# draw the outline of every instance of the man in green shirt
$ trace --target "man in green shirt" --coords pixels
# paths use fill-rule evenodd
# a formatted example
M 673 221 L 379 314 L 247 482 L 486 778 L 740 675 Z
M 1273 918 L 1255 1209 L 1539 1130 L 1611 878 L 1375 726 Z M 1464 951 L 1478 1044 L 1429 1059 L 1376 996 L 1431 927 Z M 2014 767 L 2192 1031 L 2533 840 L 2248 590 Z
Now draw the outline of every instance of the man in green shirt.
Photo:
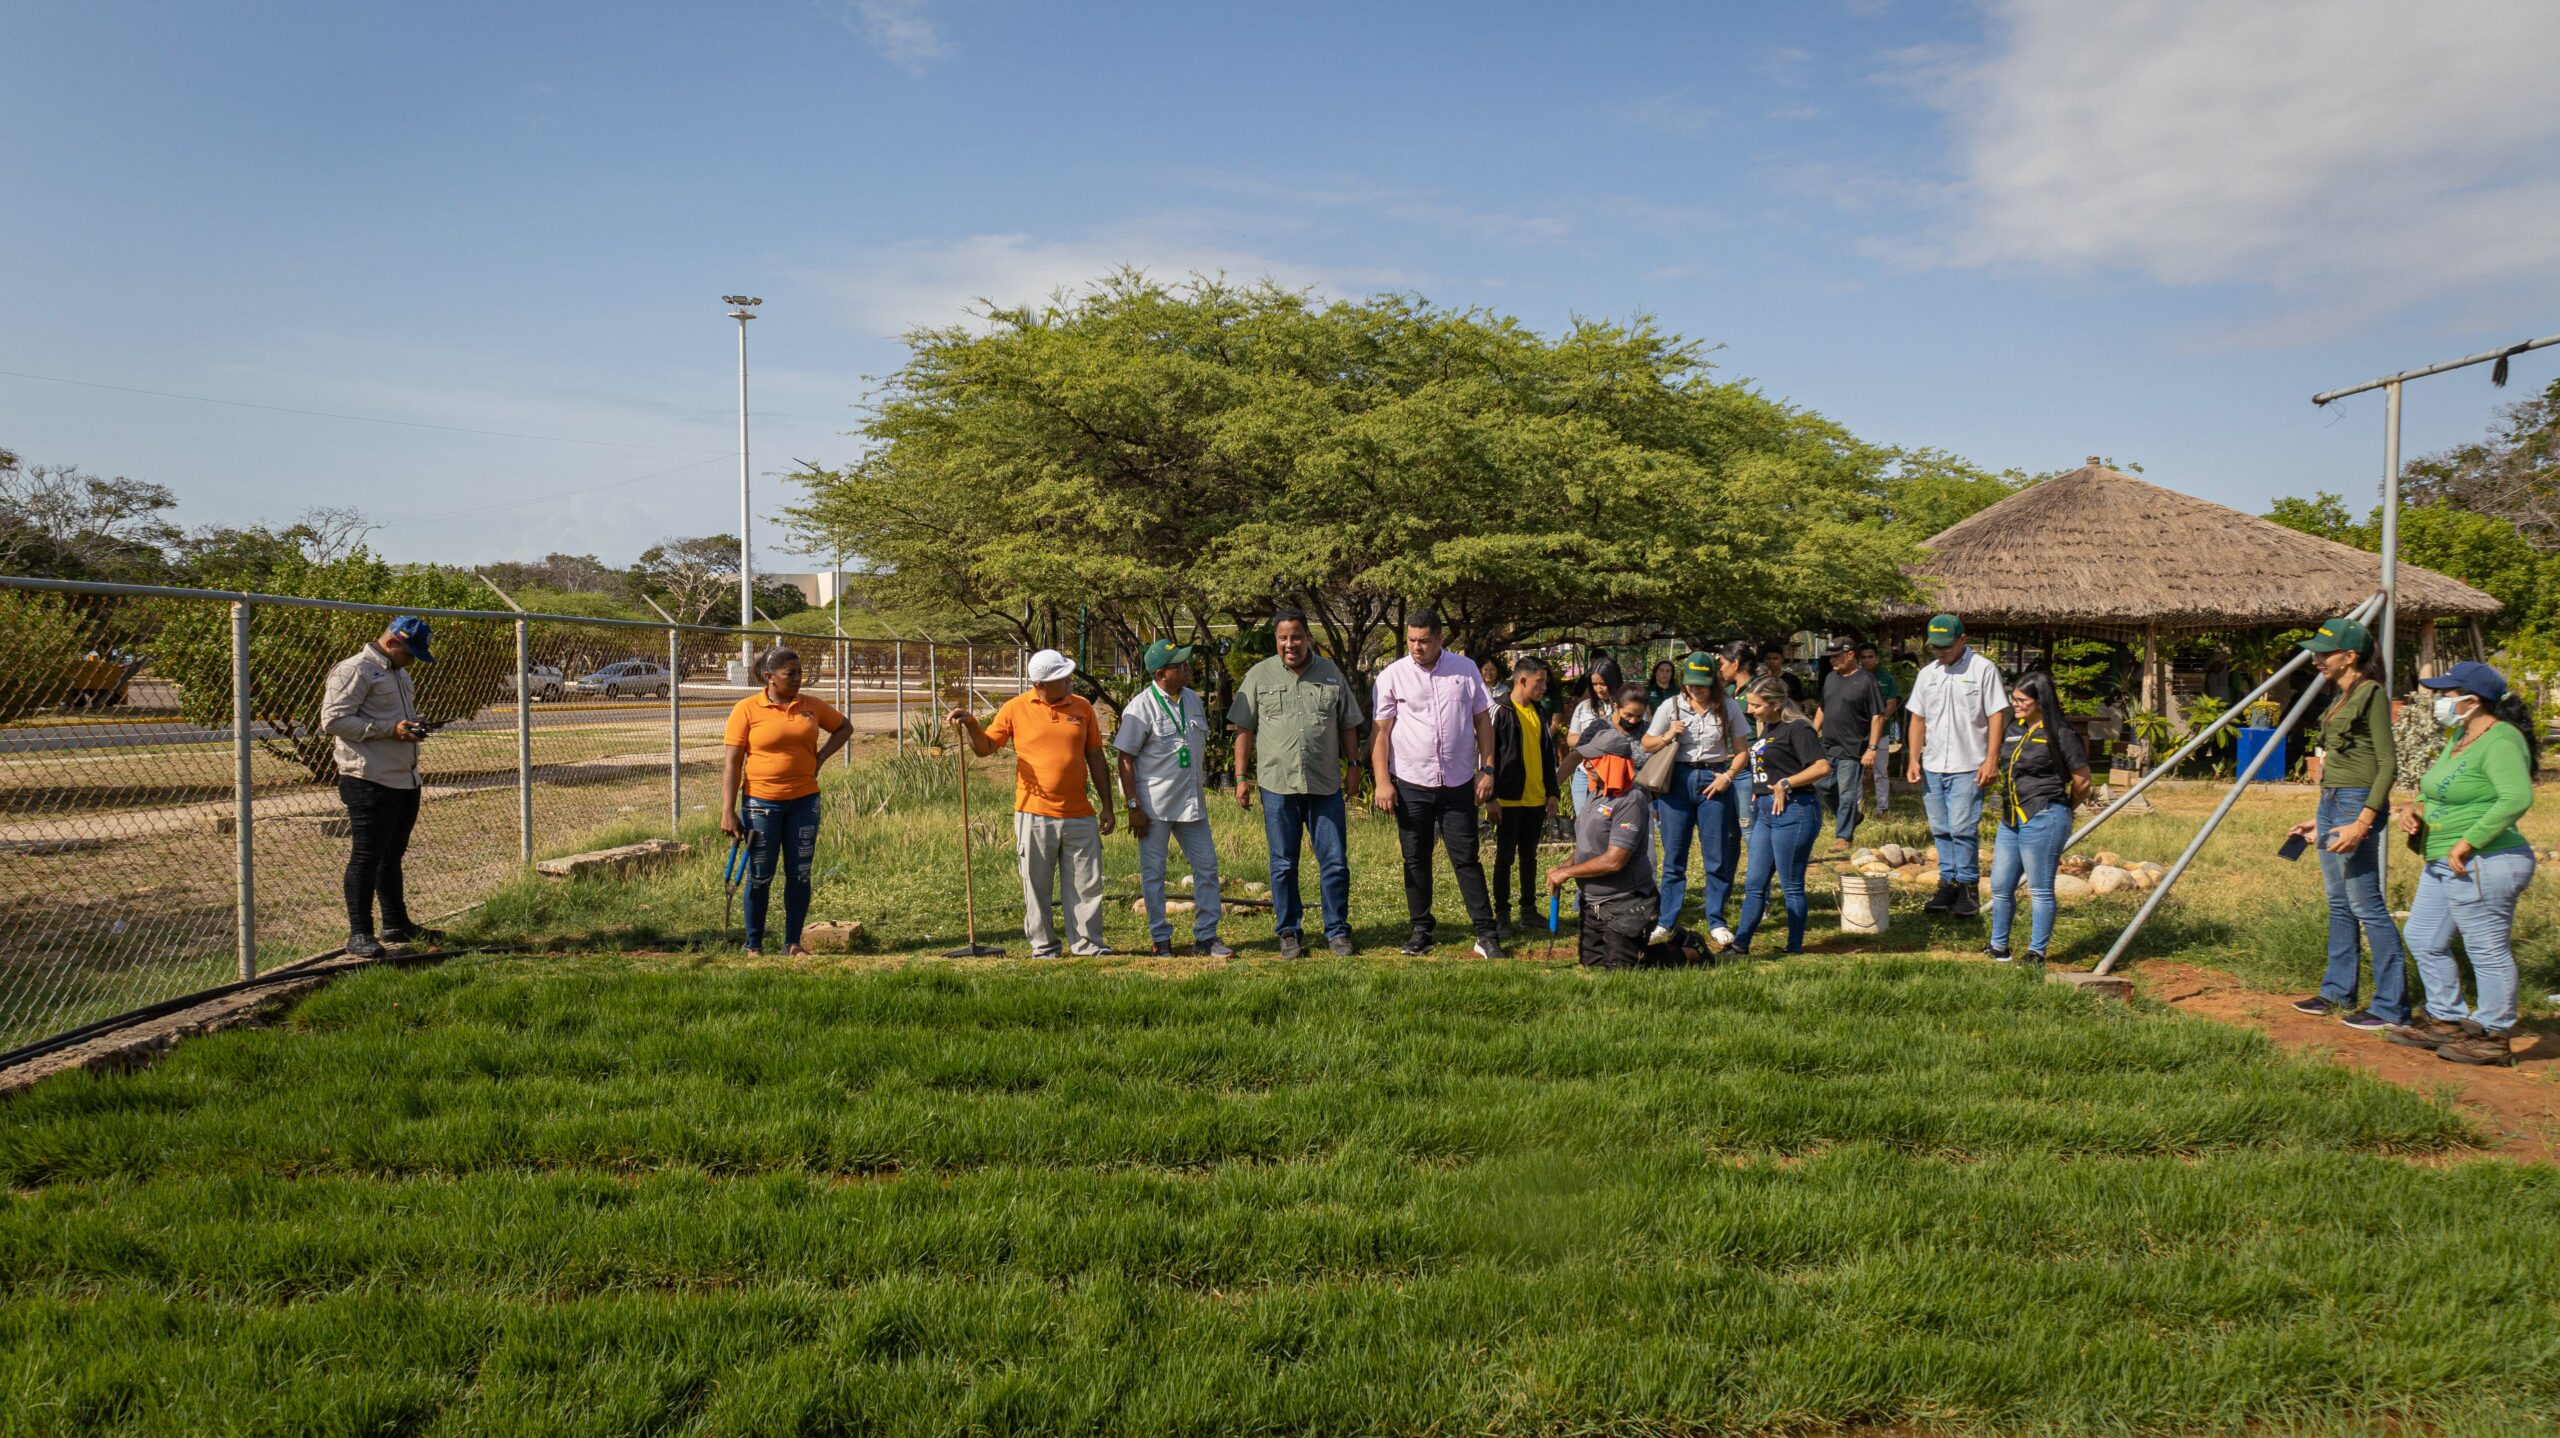
M 1355 954 L 1349 923 L 1345 791 L 1358 785 L 1356 734 L 1362 713 L 1338 666 L 1314 652 L 1309 624 L 1302 612 L 1285 608 L 1273 620 L 1276 654 L 1252 667 L 1239 683 L 1226 718 L 1235 735 L 1235 798 L 1249 810 L 1257 787 L 1263 797 L 1273 917 L 1283 959 L 1301 954 L 1302 901 L 1296 875 L 1303 840 L 1312 839 L 1318 868 L 1322 924 L 1333 954 Z

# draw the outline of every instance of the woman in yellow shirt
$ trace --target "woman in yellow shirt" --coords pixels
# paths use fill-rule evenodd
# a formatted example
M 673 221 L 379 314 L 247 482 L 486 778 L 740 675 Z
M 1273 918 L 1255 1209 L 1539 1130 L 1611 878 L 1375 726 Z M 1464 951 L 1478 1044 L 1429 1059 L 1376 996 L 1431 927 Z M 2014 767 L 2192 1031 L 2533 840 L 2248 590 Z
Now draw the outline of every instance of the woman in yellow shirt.
M 823 701 L 801 693 L 801 660 L 793 650 L 778 646 L 762 655 L 757 666 L 765 681 L 763 689 L 738 701 L 726 722 L 722 833 L 750 836 L 750 865 L 745 888 L 745 949 L 752 955 L 762 950 L 772 880 L 778 861 L 783 867 L 786 953 L 806 954 L 800 941 L 811 898 L 811 874 L 820 819 L 819 767 L 848 741 L 851 731 L 844 715 Z

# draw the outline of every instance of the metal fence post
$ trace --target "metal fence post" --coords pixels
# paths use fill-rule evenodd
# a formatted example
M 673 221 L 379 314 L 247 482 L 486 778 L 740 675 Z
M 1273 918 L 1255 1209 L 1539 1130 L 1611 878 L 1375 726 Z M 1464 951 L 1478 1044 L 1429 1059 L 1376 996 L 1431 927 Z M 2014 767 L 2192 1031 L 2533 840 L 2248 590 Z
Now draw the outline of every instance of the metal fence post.
M 243 981 L 257 977 L 252 772 L 252 698 L 250 670 L 251 605 L 237 600 L 231 606 L 231 620 L 235 786 L 235 890 L 238 913 L 236 937 L 238 973 Z
M 939 704 L 940 698 L 937 644 L 929 638 L 927 644 L 928 678 L 928 704 Z
M 839 636 L 835 643 L 835 657 L 838 678 L 839 712 L 845 715 L 849 731 L 852 704 L 852 688 L 850 672 L 851 651 L 849 641 Z M 855 760 L 849 741 L 842 752 L 845 766 L 850 768 Z
M 977 675 L 975 664 L 974 641 L 966 644 L 964 654 L 964 670 L 963 685 L 964 701 L 974 708 L 976 697 L 975 686 Z
M 905 694 L 903 652 L 903 640 L 894 640 L 893 645 L 893 721 L 895 728 L 895 747 L 898 755 L 903 756 L 905 749 Z
M 670 627 L 667 634 L 669 679 L 668 686 L 670 753 L 669 773 L 670 837 L 680 834 L 682 820 L 681 779 L 681 687 L 683 676 L 679 644 L 680 632 Z
M 520 862 L 528 866 L 533 862 L 533 822 L 530 723 L 533 680 L 530 671 L 529 621 L 519 616 L 515 622 L 517 693 L 516 717 L 519 841 Z

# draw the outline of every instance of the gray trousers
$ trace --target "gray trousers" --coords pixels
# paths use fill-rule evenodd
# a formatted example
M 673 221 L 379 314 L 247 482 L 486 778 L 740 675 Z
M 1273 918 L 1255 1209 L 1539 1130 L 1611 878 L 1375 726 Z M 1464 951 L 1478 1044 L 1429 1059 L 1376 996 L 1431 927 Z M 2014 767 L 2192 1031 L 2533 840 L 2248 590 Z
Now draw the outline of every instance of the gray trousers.
M 1068 913 L 1071 949 L 1079 955 L 1097 953 L 1104 949 L 1102 919 L 1104 901 L 1101 840 L 1096 817 L 1060 818 L 1016 812 L 1015 823 L 1018 863 L 1024 890 L 1024 929 L 1035 957 L 1056 957 L 1060 946 L 1051 918 L 1051 892 L 1056 888 Z
M 1152 941 L 1169 942 L 1175 932 L 1166 912 L 1166 875 L 1169 841 L 1178 843 L 1193 873 L 1193 899 L 1197 907 L 1193 922 L 1194 939 L 1203 947 L 1216 938 L 1222 910 L 1219 887 L 1218 858 L 1209 822 L 1205 819 L 1183 822 L 1155 820 L 1140 842 L 1142 895 L 1147 909 Z

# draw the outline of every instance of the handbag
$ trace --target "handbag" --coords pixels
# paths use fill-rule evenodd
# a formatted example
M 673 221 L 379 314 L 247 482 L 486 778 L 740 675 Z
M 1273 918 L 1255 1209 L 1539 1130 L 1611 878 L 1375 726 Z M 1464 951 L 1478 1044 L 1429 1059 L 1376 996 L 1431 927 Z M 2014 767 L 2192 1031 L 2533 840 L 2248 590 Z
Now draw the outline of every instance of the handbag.
M 1636 772 L 1635 784 L 1658 797 L 1669 793 L 1678 786 L 1677 769 L 1680 744 L 1675 734 L 1673 742 L 1647 756 Z

